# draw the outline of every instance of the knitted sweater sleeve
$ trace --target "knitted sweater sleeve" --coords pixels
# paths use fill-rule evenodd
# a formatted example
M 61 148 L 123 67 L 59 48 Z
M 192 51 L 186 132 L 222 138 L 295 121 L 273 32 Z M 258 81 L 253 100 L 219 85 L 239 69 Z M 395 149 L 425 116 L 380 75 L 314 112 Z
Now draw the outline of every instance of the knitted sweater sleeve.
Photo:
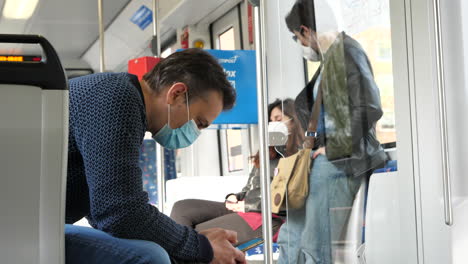
M 88 217 L 92 226 L 119 238 L 135 239 L 153 241 L 160 245 L 173 257 L 183 260 L 210 262 L 213 256 L 213 251 L 207 238 L 188 227 L 180 225 L 148 203 L 147 193 L 143 191 L 142 184 L 141 171 L 138 165 L 139 151 L 145 130 L 145 122 L 144 105 L 138 92 L 134 87 L 124 87 L 132 85 L 123 78 L 105 78 L 94 84 L 94 87 L 83 94 L 79 104 L 75 105 L 78 114 L 74 129 L 76 137 L 76 142 L 84 162 L 86 178 L 89 190 L 90 210 Z

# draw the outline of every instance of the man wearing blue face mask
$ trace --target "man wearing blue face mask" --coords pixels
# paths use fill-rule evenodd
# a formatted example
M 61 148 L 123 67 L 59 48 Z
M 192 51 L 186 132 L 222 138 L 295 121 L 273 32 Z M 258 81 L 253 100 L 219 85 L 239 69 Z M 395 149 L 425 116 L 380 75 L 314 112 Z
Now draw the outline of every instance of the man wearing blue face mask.
M 66 263 L 101 263 L 135 263 L 139 264 L 168 263 L 175 261 L 195 263 L 244 263 L 244 254 L 231 245 L 237 242 L 237 233 L 221 229 L 213 229 L 198 233 L 192 229 L 178 224 L 149 204 L 147 194 L 143 191 L 141 173 L 138 163 L 139 151 L 145 132 L 150 130 L 157 142 L 169 149 L 183 148 L 192 144 L 200 134 L 200 130 L 209 126 L 221 111 L 233 108 L 236 96 L 235 91 L 228 82 L 223 70 L 214 58 L 202 50 L 189 49 L 174 54 L 163 60 L 140 81 L 133 75 L 125 73 L 106 73 L 90 75 L 70 80 L 70 113 L 66 217 Z M 85 216 L 93 228 L 79 227 L 70 225 Z
M 197 139 L 201 132 L 196 122 L 192 119 L 190 119 L 189 101 L 188 96 L 188 91 L 184 94 L 186 95 L 187 115 L 187 122 L 181 128 L 172 129 L 170 124 L 171 120 L 171 105 L 167 103 L 168 115 L 168 120 L 167 124 L 156 133 L 153 138 L 160 144 L 166 148 L 171 149 L 175 149 L 184 148 L 189 146 Z

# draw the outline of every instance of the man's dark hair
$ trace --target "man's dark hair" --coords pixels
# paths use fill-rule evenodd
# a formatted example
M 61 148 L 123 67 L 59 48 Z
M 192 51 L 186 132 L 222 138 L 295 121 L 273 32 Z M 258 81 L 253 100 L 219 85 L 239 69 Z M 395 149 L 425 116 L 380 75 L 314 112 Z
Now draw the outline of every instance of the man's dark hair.
M 223 99 L 223 110 L 228 110 L 233 108 L 236 100 L 236 92 L 229 82 L 224 71 L 215 58 L 203 50 L 194 48 L 176 52 L 166 58 L 161 60 L 152 70 L 144 75 L 143 78 L 151 89 L 158 93 L 162 91 L 165 87 L 172 85 L 177 82 L 181 82 L 187 85 L 188 91 L 189 101 L 198 98 L 203 99 L 207 91 L 215 91 L 220 93 Z
M 316 32 L 315 13 L 314 4 L 314 0 L 297 0 L 290 11 L 287 15 L 285 19 L 288 28 L 291 32 L 296 31 L 302 33 L 300 29 L 301 25 L 306 26 Z

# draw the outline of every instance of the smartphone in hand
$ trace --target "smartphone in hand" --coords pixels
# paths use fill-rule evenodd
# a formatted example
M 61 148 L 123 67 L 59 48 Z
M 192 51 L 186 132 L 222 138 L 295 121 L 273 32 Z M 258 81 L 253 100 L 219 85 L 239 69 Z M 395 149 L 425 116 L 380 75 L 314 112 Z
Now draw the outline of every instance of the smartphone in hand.
M 237 249 L 241 250 L 242 252 L 246 252 L 246 251 L 264 243 L 264 242 L 263 238 L 256 238 L 237 246 Z

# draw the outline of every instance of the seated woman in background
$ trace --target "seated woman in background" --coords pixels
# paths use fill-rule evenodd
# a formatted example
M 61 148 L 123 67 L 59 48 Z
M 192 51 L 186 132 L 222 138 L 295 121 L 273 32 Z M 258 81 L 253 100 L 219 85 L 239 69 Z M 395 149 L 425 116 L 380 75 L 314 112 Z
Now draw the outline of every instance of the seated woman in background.
M 171 213 L 171 218 L 180 224 L 187 225 L 199 231 L 217 227 L 226 229 L 236 231 L 238 236 L 238 245 L 255 238 L 262 236 L 261 200 L 259 158 L 259 152 L 252 158 L 254 165 L 246 185 L 241 192 L 234 194 L 227 194 L 225 203 L 212 201 L 193 199 L 182 200 L 175 203 Z M 296 153 L 304 139 L 304 134 L 298 121 L 295 112 L 294 102 L 292 99 L 280 100 L 278 99 L 268 106 L 269 122 L 282 122 L 287 126 L 289 133 L 287 142 L 284 147 L 270 147 L 270 176 L 273 177 L 273 172 L 276 167 L 281 156 L 289 156 Z M 277 232 L 282 223 L 282 219 L 277 216 L 273 215 L 273 234 L 277 234 Z

